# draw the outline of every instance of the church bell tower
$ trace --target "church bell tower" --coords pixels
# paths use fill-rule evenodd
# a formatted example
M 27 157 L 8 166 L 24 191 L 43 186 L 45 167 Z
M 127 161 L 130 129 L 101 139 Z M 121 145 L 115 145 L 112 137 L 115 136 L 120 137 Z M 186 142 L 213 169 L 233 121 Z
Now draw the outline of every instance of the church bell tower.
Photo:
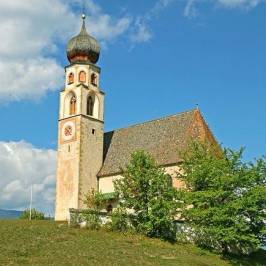
M 99 58 L 100 52 L 100 46 L 96 39 L 95 39 L 87 33 L 85 23 L 85 14 L 82 17 L 82 27 L 80 33 L 75 37 L 70 40 L 67 46 L 67 55 L 70 65 L 65 68 L 66 78 L 65 87 L 60 94 L 60 101 L 58 131 L 58 146 L 56 196 L 55 216 L 55 220 L 60 221 L 66 221 L 69 217 L 69 208 L 81 209 L 85 207 L 83 202 L 85 194 L 92 188 L 97 189 L 97 175 L 102 165 L 103 159 L 104 118 L 104 94 L 101 90 L 99 85 L 101 69 L 96 64 Z

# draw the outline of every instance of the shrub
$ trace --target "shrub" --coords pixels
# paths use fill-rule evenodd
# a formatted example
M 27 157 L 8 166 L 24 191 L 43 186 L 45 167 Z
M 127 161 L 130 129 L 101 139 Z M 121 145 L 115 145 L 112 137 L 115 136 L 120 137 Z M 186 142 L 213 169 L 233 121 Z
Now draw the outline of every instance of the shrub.
M 84 203 L 90 210 L 99 211 L 105 206 L 106 202 L 105 198 L 103 193 L 95 191 L 95 189 L 91 189 L 85 196 Z
M 91 211 L 85 214 L 83 214 L 83 217 L 86 222 L 86 227 L 91 230 L 99 230 L 102 224 L 101 221 L 99 213 L 96 211 Z
M 32 209 L 31 211 L 31 220 L 44 220 L 45 218 L 45 217 L 44 213 L 41 212 L 35 209 Z M 24 210 L 20 217 L 20 219 L 27 220 L 29 220 L 30 218 L 30 211 L 31 210 L 27 209 L 25 210 Z
M 87 228 L 91 230 L 99 230 L 102 225 L 102 220 L 101 222 L 100 213 L 101 209 L 103 209 L 106 204 L 106 200 L 103 193 L 95 191 L 94 189 L 91 189 L 85 196 L 84 204 L 88 207 L 88 211 L 87 212 L 82 214 L 83 217 L 87 224 Z
M 130 228 L 130 224 L 127 212 L 123 209 L 121 208 L 117 208 L 112 214 L 111 218 L 110 229 L 114 231 L 124 232 L 128 230 Z

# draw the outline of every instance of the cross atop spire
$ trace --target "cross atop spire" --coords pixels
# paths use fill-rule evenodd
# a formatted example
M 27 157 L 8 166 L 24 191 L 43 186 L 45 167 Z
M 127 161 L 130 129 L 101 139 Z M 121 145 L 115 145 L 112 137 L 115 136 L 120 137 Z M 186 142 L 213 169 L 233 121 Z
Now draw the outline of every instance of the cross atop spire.
M 85 34 L 86 36 L 87 32 L 86 30 L 86 26 L 85 19 L 86 21 L 86 16 L 83 12 L 82 17 L 82 22 L 81 33 L 79 34 Z
M 81 17 L 83 21 L 82 24 L 82 31 L 86 31 L 86 25 L 85 24 L 86 16 L 85 11 L 86 13 L 85 8 L 85 0 L 83 0 L 82 3 L 82 16 Z
M 86 13 L 85 8 L 85 0 L 83 0 L 82 3 L 82 19 L 85 19 L 86 18 L 85 11 Z

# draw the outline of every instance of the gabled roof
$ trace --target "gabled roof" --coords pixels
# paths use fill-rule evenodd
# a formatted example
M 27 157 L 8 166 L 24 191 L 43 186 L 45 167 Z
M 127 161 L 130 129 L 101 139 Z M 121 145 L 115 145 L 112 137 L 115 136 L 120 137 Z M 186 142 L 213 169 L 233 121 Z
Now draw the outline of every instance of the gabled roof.
M 150 121 L 140 124 L 135 125 L 130 127 L 108 132 L 104 134 L 104 160 L 103 165 L 98 175 L 99 177 L 115 175 L 121 173 L 121 168 L 125 167 L 130 160 L 132 152 L 139 150 L 143 150 L 149 153 L 155 160 L 158 165 L 162 166 L 179 164 L 181 161 L 177 153 L 185 150 L 189 140 L 197 138 L 207 138 L 216 143 L 214 138 L 207 125 L 201 115 L 199 109 L 185 112 L 155 120 Z

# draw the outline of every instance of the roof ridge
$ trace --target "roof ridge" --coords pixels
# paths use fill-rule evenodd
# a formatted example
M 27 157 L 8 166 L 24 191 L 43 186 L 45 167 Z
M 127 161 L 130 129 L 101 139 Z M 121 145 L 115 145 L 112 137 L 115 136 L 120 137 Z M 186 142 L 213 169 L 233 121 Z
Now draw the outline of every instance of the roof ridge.
M 151 123 L 157 121 L 165 120 L 165 119 L 177 116 L 182 115 L 186 113 L 191 113 L 197 111 L 199 111 L 199 109 L 195 108 L 187 111 L 185 111 L 171 115 L 163 116 L 164 117 L 154 119 L 139 123 L 134 124 L 127 127 L 115 129 L 110 131 L 105 132 L 104 134 L 113 133 L 111 132 L 119 131 L 127 129 L 134 127 L 140 126 L 146 124 Z

